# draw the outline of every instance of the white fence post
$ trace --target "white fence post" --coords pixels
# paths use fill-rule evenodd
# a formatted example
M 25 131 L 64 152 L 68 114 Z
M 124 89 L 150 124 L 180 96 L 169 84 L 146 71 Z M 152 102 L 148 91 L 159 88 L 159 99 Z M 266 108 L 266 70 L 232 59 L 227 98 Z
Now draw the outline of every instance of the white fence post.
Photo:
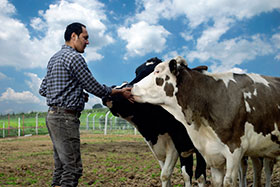
M 18 135 L 20 138 L 20 118 L 18 118 Z
M 89 120 L 88 119 L 90 114 L 91 116 L 91 114 L 90 112 L 87 116 L 86 121 L 86 130 L 89 130 Z
M 113 115 L 110 119 L 110 130 L 114 129 L 113 128 L 113 120 L 114 116 Z
M 40 113 L 36 113 L 36 125 L 35 132 L 36 130 L 36 135 L 38 135 L 38 114 Z
M 138 134 L 137 133 L 137 130 L 134 126 L 134 135 Z
M 99 118 L 99 128 L 101 131 L 101 125 L 100 120 L 103 116 L 102 114 Z
M 95 130 L 95 120 L 96 114 L 95 114 L 92 119 L 93 121 L 93 130 Z
M 107 128 L 108 120 L 108 116 L 110 112 L 111 111 L 108 111 L 105 116 L 105 124 L 104 131 L 104 135 L 107 135 Z
M 5 122 L 3 122 L 3 138 L 5 138 Z

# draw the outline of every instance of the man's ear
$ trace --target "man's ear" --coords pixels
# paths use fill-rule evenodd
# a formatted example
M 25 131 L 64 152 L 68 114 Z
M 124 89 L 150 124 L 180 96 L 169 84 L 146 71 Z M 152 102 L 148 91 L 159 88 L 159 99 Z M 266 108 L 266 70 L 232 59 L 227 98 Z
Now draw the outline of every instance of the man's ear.
M 76 41 L 78 38 L 77 34 L 73 32 L 71 35 L 71 39 L 74 41 Z

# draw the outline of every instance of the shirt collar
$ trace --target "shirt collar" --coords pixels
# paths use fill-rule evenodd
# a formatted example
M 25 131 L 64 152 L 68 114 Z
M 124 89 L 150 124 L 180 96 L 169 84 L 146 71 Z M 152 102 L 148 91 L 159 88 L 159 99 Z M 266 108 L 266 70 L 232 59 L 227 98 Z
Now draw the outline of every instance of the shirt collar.
M 68 45 L 64 44 L 63 46 L 62 44 L 62 49 L 68 49 L 73 51 L 77 51 L 75 49 Z

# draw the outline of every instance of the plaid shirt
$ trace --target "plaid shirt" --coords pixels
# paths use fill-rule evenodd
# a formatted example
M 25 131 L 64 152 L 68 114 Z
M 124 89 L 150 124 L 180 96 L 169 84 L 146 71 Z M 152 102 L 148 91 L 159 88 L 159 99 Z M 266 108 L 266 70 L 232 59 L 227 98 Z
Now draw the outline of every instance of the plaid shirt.
M 43 80 L 40 87 L 39 91 L 40 95 L 46 97 L 48 106 L 56 106 L 72 110 L 83 111 L 85 103 L 84 98 L 84 89 L 88 92 L 93 94 L 101 98 L 101 97 L 109 95 L 112 91 L 111 88 L 104 85 L 99 84 L 96 80 L 92 75 L 83 57 L 76 50 L 69 46 L 63 45 L 61 50 L 54 55 L 50 60 L 47 67 L 47 74 Z

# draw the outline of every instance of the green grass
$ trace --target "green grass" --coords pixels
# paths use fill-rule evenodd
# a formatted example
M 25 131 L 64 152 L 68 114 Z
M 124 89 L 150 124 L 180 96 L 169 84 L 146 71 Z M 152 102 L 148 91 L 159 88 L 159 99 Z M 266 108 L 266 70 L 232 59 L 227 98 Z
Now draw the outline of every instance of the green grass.
M 31 113 L 12 114 L 6 115 L 0 115 L 0 138 L 7 137 L 11 137 L 18 136 L 19 119 L 20 117 L 20 122 L 21 136 L 30 134 L 35 135 L 36 133 L 36 118 L 37 112 L 33 112 Z M 104 132 L 105 117 L 107 112 L 110 111 L 106 108 L 101 109 L 84 110 L 80 117 L 80 130 L 91 130 L 97 134 L 103 134 Z M 117 118 L 110 113 L 109 112 L 108 119 L 108 123 L 107 134 L 134 134 L 134 130 L 133 126 L 123 119 Z M 46 119 L 47 112 L 39 112 L 38 115 L 38 134 L 47 134 L 48 132 L 46 126 Z M 124 131 L 123 128 L 125 125 L 126 129 Z M 88 117 L 88 124 L 87 121 L 87 115 Z M 93 119 L 94 121 L 94 127 L 93 124 Z M 2 127 L 4 123 L 4 128 Z

